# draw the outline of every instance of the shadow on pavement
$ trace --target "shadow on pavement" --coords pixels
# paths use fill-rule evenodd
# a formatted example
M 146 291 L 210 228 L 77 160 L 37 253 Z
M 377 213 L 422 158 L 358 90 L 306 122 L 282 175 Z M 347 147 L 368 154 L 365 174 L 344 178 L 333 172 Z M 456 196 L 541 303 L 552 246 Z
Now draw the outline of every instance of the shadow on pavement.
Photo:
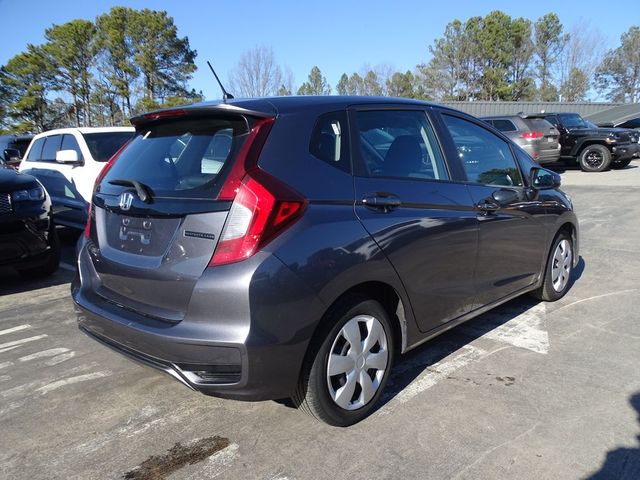
M 612 479 L 621 480 L 635 480 L 640 478 L 640 448 L 618 448 L 607 453 L 606 458 L 600 470 L 588 477 L 588 480 L 608 480 Z M 630 397 L 629 402 L 639 415 L 640 413 L 640 391 Z M 636 438 L 640 441 L 640 435 Z M 637 420 L 640 422 L 640 415 Z

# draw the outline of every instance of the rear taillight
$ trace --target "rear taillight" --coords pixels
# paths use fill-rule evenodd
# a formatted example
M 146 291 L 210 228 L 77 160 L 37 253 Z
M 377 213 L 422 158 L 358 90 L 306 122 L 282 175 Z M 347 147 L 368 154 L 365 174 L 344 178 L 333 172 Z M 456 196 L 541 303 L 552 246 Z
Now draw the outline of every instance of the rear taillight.
M 301 217 L 307 202 L 298 194 L 279 181 L 262 171 L 256 169 L 245 176 L 241 183 L 234 200 L 221 236 L 209 266 L 215 266 L 238 262 L 250 257 L 294 222 Z
M 252 127 L 242 148 L 218 195 L 219 200 L 233 201 L 227 220 L 209 266 L 217 266 L 241 261 L 251 256 L 300 218 L 306 206 L 306 199 L 280 181 L 258 168 L 257 161 L 261 150 L 274 122 L 273 118 L 259 119 Z
M 526 132 L 522 133 L 521 137 L 527 139 L 535 139 L 544 137 L 545 134 L 542 132 Z
M 100 172 L 96 178 L 93 189 L 92 194 L 94 194 L 97 188 L 122 152 L 128 145 L 131 141 L 128 141 L 109 159 Z M 85 226 L 84 233 L 85 238 L 90 238 L 91 228 L 92 200 L 92 197 L 89 202 L 87 221 Z

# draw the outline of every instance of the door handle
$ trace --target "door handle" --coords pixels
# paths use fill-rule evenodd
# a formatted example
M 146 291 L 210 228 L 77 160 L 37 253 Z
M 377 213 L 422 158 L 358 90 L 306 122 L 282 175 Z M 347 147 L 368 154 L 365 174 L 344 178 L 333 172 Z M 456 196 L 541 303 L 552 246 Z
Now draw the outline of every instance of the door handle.
M 399 197 L 393 194 L 384 192 L 379 192 L 372 194 L 368 194 L 363 197 L 362 202 L 367 208 L 387 213 L 401 206 L 402 203 Z

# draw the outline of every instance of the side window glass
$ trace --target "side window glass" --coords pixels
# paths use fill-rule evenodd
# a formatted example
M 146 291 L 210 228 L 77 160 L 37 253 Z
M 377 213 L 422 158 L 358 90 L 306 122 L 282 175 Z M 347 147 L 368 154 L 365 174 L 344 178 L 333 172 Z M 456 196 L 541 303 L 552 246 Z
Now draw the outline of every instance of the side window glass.
M 28 154 L 27 160 L 34 161 L 40 161 L 42 157 L 42 149 L 45 142 L 45 137 L 38 139 L 34 141 L 33 145 Z
M 346 111 L 327 113 L 319 117 L 314 128 L 311 138 L 310 148 L 310 153 L 317 158 L 335 167 L 348 173 L 351 173 L 348 127 Z
M 78 158 L 79 160 L 83 160 L 83 156 L 81 150 L 77 141 L 74 136 L 69 134 L 65 134 L 62 138 L 62 142 L 60 150 L 73 150 L 77 152 Z
M 358 133 L 361 155 L 370 176 L 421 179 L 449 179 L 445 165 L 444 158 L 431 125 L 423 111 L 403 110 L 386 110 L 384 111 L 362 111 L 357 113 Z
M 460 159 L 470 182 L 490 185 L 509 186 L 523 186 L 522 177 L 508 143 L 487 130 L 469 121 L 449 115 L 443 114 L 443 118 L 452 137 Z
M 42 161 L 55 161 L 56 156 L 56 152 L 60 149 L 61 139 L 61 135 L 53 135 L 46 138 L 42 152 Z

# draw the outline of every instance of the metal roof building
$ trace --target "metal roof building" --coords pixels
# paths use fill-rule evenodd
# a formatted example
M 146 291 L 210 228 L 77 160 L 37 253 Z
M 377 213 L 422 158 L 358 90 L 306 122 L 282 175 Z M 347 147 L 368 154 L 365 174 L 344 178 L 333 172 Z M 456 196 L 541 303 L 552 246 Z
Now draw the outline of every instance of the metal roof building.
M 633 104 L 629 104 L 616 106 L 612 108 L 598 112 L 589 116 L 588 119 L 592 122 L 598 124 L 603 124 L 610 123 L 614 125 L 617 125 L 631 119 L 640 118 L 640 103 Z
M 463 111 L 477 117 L 500 115 L 514 115 L 520 113 L 531 114 L 545 112 L 575 112 L 592 121 L 592 116 L 611 109 L 619 107 L 630 107 L 635 106 L 640 112 L 640 104 L 626 105 L 615 103 L 571 102 L 522 102 L 478 101 L 469 102 L 459 101 L 454 101 L 450 102 L 439 102 L 440 104 Z

